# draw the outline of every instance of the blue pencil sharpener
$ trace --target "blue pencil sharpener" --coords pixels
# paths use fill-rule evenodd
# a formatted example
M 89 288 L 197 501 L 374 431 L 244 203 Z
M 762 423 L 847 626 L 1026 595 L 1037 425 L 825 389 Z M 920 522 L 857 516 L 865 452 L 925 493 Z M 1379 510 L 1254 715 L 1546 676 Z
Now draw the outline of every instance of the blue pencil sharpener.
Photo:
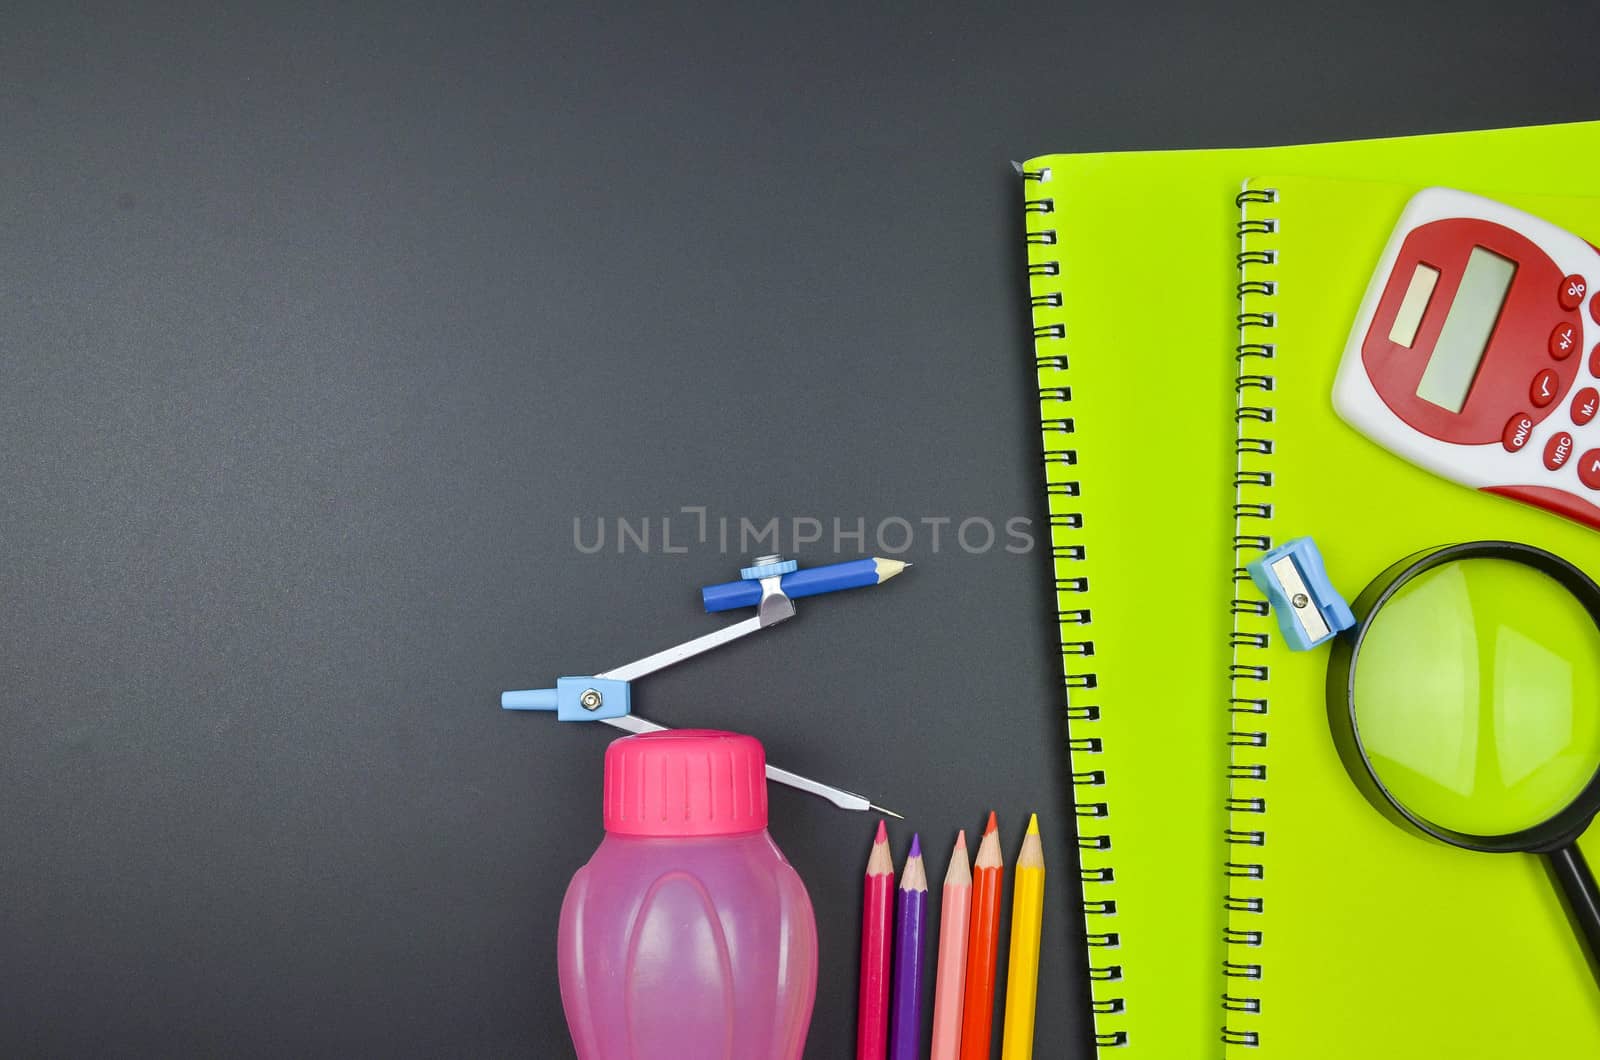
M 1351 608 L 1329 581 L 1319 550 L 1311 537 L 1301 537 L 1270 550 L 1246 568 L 1253 583 L 1267 596 L 1285 641 L 1293 650 L 1305 651 L 1316 647 L 1355 624 Z

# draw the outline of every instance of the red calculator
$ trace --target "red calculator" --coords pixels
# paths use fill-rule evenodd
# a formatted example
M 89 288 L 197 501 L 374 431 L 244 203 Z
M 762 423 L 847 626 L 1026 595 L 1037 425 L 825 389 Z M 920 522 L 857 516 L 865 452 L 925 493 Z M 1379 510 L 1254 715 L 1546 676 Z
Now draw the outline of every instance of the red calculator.
M 1491 200 L 1451 189 L 1431 188 L 1410 199 L 1379 261 L 1338 368 L 1332 400 L 1339 415 L 1364 435 L 1411 462 L 1463 485 L 1533 504 L 1600 530 L 1600 321 L 1600 302 L 1592 292 L 1600 279 L 1600 251 L 1583 239 L 1537 217 Z

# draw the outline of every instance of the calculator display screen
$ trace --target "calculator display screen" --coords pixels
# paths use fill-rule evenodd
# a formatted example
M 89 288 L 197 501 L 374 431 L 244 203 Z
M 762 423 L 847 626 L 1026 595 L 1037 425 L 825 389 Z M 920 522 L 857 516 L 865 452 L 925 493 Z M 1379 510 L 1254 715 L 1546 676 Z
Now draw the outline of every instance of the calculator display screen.
M 1517 268 L 1514 262 L 1479 246 L 1472 249 L 1459 286 L 1416 391 L 1418 398 L 1454 413 L 1461 411 L 1486 352 L 1490 337 L 1499 318 Z

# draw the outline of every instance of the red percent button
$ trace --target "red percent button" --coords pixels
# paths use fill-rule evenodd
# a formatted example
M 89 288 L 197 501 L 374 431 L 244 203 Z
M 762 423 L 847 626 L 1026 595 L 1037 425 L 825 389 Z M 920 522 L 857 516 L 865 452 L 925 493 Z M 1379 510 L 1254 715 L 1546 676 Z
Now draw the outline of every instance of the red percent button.
M 1565 277 L 1561 282 L 1558 298 L 1559 304 L 1563 310 L 1571 311 L 1577 309 L 1581 304 L 1587 292 L 1587 281 L 1581 274 L 1573 274 Z

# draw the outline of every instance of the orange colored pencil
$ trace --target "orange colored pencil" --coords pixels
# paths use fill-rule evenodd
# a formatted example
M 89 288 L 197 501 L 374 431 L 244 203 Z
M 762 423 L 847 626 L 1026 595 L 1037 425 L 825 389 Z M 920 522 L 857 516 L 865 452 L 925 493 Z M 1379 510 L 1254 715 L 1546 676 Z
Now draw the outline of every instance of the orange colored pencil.
M 991 811 L 974 865 L 965 988 L 963 1007 L 960 1060 L 989 1060 L 992 1050 L 993 1011 L 1004 871 L 996 815 Z
M 941 927 L 937 962 L 931 1060 L 959 1060 L 961 1039 L 972 881 L 965 830 L 959 832 L 942 888 Z
M 892 942 L 895 894 L 894 868 L 884 821 L 880 821 L 866 870 L 858 1006 L 857 1060 L 885 1060 L 888 1045 Z

